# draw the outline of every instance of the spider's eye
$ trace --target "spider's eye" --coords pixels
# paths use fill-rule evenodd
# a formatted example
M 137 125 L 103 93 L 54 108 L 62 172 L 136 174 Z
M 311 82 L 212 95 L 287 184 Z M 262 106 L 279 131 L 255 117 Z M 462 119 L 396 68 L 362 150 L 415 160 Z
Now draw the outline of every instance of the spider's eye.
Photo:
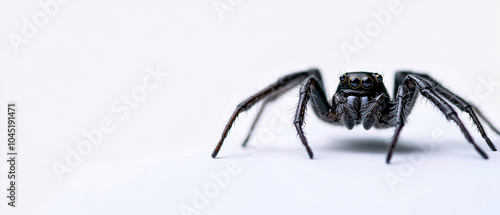
M 366 88 L 367 89 L 372 87 L 373 83 L 373 79 L 371 77 L 365 76 L 362 81 L 363 88 Z
M 359 87 L 361 81 L 360 80 L 358 77 L 351 77 L 349 81 L 349 86 L 350 84 L 351 88 L 355 89 Z
M 382 76 L 378 74 L 375 76 L 376 81 L 379 83 L 381 83 L 383 80 Z
M 347 78 L 345 74 L 341 76 L 340 76 L 339 80 L 340 78 L 340 82 L 343 82 L 341 83 L 345 82 L 345 81 Z

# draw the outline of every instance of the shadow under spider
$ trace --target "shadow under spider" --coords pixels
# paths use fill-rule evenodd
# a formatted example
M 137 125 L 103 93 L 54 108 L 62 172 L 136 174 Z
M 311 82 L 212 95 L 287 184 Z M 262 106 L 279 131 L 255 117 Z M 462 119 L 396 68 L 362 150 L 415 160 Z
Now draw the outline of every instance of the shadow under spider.
M 388 152 L 390 145 L 390 140 L 362 138 L 363 139 L 341 139 L 331 140 L 332 143 L 325 147 L 328 150 L 337 151 L 352 152 L 356 152 L 380 154 L 385 154 Z M 400 140 L 395 148 L 395 152 L 401 154 L 407 154 L 417 152 L 422 152 L 422 148 L 415 144 Z

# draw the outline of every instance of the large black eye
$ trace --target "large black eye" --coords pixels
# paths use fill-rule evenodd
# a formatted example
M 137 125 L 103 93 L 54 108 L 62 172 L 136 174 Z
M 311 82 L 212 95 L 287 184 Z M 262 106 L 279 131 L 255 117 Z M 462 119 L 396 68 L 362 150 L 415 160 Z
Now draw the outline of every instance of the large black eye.
M 373 79 L 371 77 L 365 76 L 362 81 L 363 88 L 366 88 L 367 89 L 372 87 L 373 83 Z
M 341 80 L 339 81 L 343 83 L 344 81 L 345 83 L 345 81 L 347 78 L 345 74 L 343 75 L 341 75 L 339 79 Z
M 360 83 L 360 79 L 357 77 L 351 77 L 349 81 L 349 86 L 350 84 L 351 88 L 355 89 L 359 87 Z
M 381 83 L 383 81 L 383 77 L 381 75 L 377 74 L 375 77 L 376 81 L 379 83 Z

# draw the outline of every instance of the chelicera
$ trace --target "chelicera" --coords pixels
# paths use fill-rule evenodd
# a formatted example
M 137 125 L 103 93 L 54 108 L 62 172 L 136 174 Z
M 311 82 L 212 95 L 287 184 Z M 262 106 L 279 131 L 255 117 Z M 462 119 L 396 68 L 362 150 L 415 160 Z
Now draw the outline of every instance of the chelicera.
M 500 134 L 499 130 L 473 105 L 454 93 L 447 89 L 432 77 L 426 74 L 407 71 L 400 71 L 396 73 L 394 90 L 392 100 L 384 85 L 382 74 L 367 72 L 350 72 L 343 74 L 339 77 L 339 84 L 336 92 L 330 100 L 326 96 L 321 75 L 318 69 L 311 69 L 306 71 L 289 74 L 240 103 L 230 118 L 215 149 L 212 154 L 213 159 L 217 156 L 226 137 L 238 115 L 242 112 L 246 111 L 259 101 L 263 101 L 262 107 L 257 116 L 243 145 L 245 146 L 263 110 L 269 102 L 274 100 L 290 89 L 302 83 L 300 90 L 300 95 L 296 110 L 294 124 L 298 134 L 310 158 L 313 159 L 313 153 L 303 132 L 303 125 L 306 108 L 309 103 L 314 113 L 322 120 L 332 124 L 346 127 L 350 130 L 356 125 L 361 125 L 367 130 L 374 128 L 380 129 L 385 128 L 395 128 L 395 132 L 385 161 L 389 164 L 399 136 L 409 114 L 414 106 L 418 93 L 436 106 L 445 116 L 449 121 L 453 121 L 460 129 L 467 140 L 484 159 L 489 158 L 486 154 L 474 141 L 469 132 L 458 116 L 452 105 L 469 115 L 483 138 L 491 150 L 496 151 L 495 147 L 487 135 L 480 119 L 490 127 L 495 133 Z

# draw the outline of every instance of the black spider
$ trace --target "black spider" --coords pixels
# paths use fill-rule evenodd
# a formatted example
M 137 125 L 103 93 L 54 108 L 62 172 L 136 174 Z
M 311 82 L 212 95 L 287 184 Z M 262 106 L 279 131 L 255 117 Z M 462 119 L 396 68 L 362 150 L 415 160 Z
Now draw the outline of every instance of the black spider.
M 389 164 L 399 135 L 405 123 L 407 117 L 414 105 L 418 92 L 438 107 L 448 120 L 454 121 L 460 128 L 465 137 L 485 160 L 489 157 L 478 147 L 450 104 L 450 102 L 462 111 L 467 112 L 477 127 L 479 132 L 492 150 L 496 151 L 495 147 L 488 137 L 479 119 L 480 118 L 498 134 L 500 133 L 485 117 L 480 111 L 468 102 L 444 87 L 429 75 L 407 71 L 401 71 L 396 73 L 394 93 L 392 101 L 383 83 L 383 78 L 380 74 L 367 72 L 349 72 L 340 76 L 340 82 L 332 100 L 328 101 L 324 89 L 320 72 L 316 69 L 311 69 L 307 71 L 294 73 L 283 77 L 274 83 L 239 104 L 231 117 L 224 130 L 221 138 L 211 157 L 216 157 L 232 125 L 239 114 L 247 110 L 259 101 L 264 99 L 262 107 L 257 116 L 243 145 L 245 146 L 263 110 L 268 102 L 274 100 L 285 92 L 303 82 L 300 91 L 300 96 L 296 111 L 294 123 L 299 136 L 311 159 L 313 158 L 313 153 L 307 141 L 302 128 L 307 104 L 310 99 L 315 114 L 324 121 L 337 125 L 343 125 L 350 130 L 356 125 L 361 124 L 367 130 L 373 127 L 378 128 L 396 127 L 395 131 L 386 160 Z

